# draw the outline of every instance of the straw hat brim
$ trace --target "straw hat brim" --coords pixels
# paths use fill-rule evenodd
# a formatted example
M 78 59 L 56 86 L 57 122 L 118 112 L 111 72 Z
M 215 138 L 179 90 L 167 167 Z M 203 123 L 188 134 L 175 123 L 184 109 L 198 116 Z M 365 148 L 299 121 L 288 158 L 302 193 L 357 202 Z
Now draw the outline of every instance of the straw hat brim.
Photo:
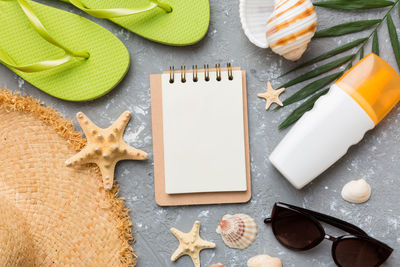
M 13 203 L 2 197 L 0 197 L 0 246 L 1 250 L 0 255 L 0 265 L 5 266 L 35 266 L 34 252 L 33 247 L 32 237 L 29 232 L 29 228 L 21 213 Z
M 74 131 L 71 121 L 63 118 L 53 109 L 42 105 L 38 100 L 0 89 L 0 249 L 3 255 L 0 259 L 0 266 L 110 266 L 135 266 L 136 257 L 130 244 L 133 240 L 130 217 L 122 199 L 118 198 L 118 189 L 115 185 L 111 191 L 105 191 L 102 185 L 102 181 L 98 168 L 92 164 L 74 168 L 67 168 L 64 162 L 85 146 L 86 142 L 79 132 Z M 10 210 L 3 206 L 10 206 Z

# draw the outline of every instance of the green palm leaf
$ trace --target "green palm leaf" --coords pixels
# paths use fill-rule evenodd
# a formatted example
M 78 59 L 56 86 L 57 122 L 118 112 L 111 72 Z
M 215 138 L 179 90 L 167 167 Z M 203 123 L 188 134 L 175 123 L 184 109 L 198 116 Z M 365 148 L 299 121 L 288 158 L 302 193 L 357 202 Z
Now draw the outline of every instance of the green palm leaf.
M 371 27 L 381 22 L 383 20 L 377 19 L 379 20 L 363 20 L 346 23 L 334 26 L 330 28 L 326 29 L 316 32 L 315 36 L 316 38 L 327 37 L 339 36 L 343 35 L 357 32 L 362 31 Z
M 284 129 L 296 122 L 299 119 L 308 111 L 312 109 L 315 103 L 321 96 L 326 94 L 329 90 L 330 89 L 325 89 L 325 90 L 311 97 L 301 105 L 297 108 L 279 125 L 279 130 Z
M 337 72 L 339 73 L 332 74 L 315 81 L 309 84 L 303 88 L 298 91 L 294 94 L 285 100 L 283 101 L 283 105 L 286 106 L 294 103 L 304 99 L 313 94 L 324 87 L 328 85 L 340 77 L 343 73 L 344 72 Z M 278 106 L 275 110 L 282 108 L 283 107 Z
M 397 64 L 400 70 L 400 46 L 397 33 L 396 31 L 396 27 L 394 25 L 392 18 L 389 13 L 387 19 L 387 23 L 390 39 Z
M 318 2 L 314 3 L 315 6 L 319 6 L 322 7 L 335 9 L 350 10 L 356 10 L 369 9 L 380 8 L 384 7 L 391 6 L 395 3 L 394 2 L 385 0 L 327 0 L 329 1 Z
M 372 53 L 376 53 L 374 54 L 379 55 L 379 44 L 377 31 L 374 31 L 373 37 L 372 48 Z
M 303 63 L 291 70 L 287 72 L 280 76 L 281 77 L 286 75 L 299 69 L 313 64 L 329 58 L 341 53 L 349 50 L 359 45 L 368 40 L 368 38 L 361 38 L 336 48 L 323 54 Z
M 357 55 L 355 54 L 351 54 L 351 55 L 343 57 L 319 67 L 298 77 L 280 86 L 280 88 L 287 88 L 294 85 L 310 79 L 318 76 L 336 68 L 341 66 L 346 63 L 352 60 Z

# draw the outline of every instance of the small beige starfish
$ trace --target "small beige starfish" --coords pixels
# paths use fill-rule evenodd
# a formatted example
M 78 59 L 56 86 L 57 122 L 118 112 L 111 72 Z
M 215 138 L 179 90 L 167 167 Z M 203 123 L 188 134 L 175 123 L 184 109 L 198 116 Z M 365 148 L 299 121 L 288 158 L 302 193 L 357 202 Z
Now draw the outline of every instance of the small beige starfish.
M 258 97 L 266 99 L 266 107 L 265 105 L 266 110 L 268 110 L 272 103 L 277 103 L 278 105 L 283 106 L 283 103 L 280 101 L 279 96 L 279 95 L 285 91 L 285 88 L 282 88 L 278 90 L 274 90 L 272 87 L 270 82 L 268 80 L 267 86 L 267 90 L 265 93 L 261 93 L 257 95 Z
M 81 112 L 77 113 L 77 118 L 79 123 L 87 138 L 87 144 L 80 152 L 69 159 L 65 163 L 67 167 L 77 164 L 81 164 L 94 163 L 98 165 L 102 175 L 104 187 L 107 191 L 113 187 L 114 171 L 116 163 L 121 160 L 144 160 L 148 158 L 147 153 L 127 145 L 123 140 L 123 134 L 127 124 L 131 116 L 131 112 L 125 111 L 112 126 L 106 129 L 98 128 L 86 115 Z
M 200 223 L 199 221 L 195 221 L 191 231 L 187 233 L 183 233 L 175 228 L 171 228 L 170 230 L 174 236 L 178 239 L 180 243 L 178 248 L 171 257 L 171 261 L 175 261 L 182 256 L 186 255 L 190 256 L 193 262 L 195 267 L 200 267 L 200 251 L 204 249 L 211 248 L 215 248 L 215 243 L 206 241 L 202 239 L 199 235 Z

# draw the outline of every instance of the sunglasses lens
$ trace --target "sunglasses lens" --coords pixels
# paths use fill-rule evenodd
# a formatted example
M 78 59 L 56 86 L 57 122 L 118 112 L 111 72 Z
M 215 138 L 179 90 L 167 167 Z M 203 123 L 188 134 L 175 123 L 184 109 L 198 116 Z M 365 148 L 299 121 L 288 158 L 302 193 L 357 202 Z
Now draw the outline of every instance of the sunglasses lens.
M 378 266 L 384 262 L 391 254 L 391 249 L 390 249 L 371 241 L 355 238 L 346 238 L 338 241 L 334 254 L 337 264 L 343 267 L 373 267 Z
M 309 249 L 319 244 L 323 239 L 325 234 L 321 228 L 312 220 L 306 216 L 291 210 L 286 209 L 278 208 L 275 213 L 273 219 L 272 225 L 274 233 L 277 239 L 284 245 L 289 248 L 300 250 L 304 250 Z

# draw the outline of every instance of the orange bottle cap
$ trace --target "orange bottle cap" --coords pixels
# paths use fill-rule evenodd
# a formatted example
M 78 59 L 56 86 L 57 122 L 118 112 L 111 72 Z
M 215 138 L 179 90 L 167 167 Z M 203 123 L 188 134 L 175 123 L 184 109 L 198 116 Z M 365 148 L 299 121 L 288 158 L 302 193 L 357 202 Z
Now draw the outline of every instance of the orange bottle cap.
M 369 54 L 343 75 L 335 84 L 340 87 L 352 97 L 364 110 L 370 117 L 376 125 L 381 121 L 400 100 L 400 77 L 398 74 L 388 63 L 378 56 L 374 54 Z

